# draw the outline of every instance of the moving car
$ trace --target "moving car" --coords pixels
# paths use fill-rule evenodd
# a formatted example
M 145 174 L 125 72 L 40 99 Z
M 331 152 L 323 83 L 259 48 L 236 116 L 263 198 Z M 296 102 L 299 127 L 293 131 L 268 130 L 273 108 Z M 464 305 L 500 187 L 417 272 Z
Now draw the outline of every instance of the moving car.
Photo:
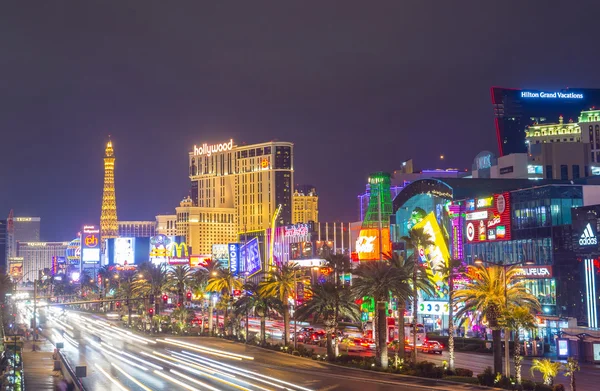
M 430 341 L 426 340 L 422 345 L 420 348 L 423 353 L 427 353 L 434 354 L 436 353 L 441 355 L 443 351 L 443 345 L 437 341 Z
M 339 346 L 341 349 L 349 351 L 367 351 L 376 349 L 376 345 L 374 341 L 364 338 L 346 338 L 342 340 Z

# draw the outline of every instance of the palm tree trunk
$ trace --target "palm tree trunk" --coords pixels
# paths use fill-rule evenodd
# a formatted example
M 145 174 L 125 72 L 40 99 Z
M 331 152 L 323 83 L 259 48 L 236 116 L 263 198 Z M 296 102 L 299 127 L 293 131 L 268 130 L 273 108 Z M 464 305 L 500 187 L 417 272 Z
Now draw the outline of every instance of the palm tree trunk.
M 128 309 L 128 327 L 131 328 L 131 323 L 132 313 L 131 302 L 129 296 L 127 297 Z
M 494 373 L 502 373 L 502 357 L 501 334 L 501 330 L 496 325 L 492 330 L 493 353 L 494 369 Z
M 287 299 L 289 298 L 285 297 L 286 304 L 283 305 L 283 309 L 284 315 L 283 313 L 284 321 L 284 346 L 288 346 L 289 344 L 290 324 L 289 325 L 290 319 L 289 306 L 287 303 Z
M 266 345 L 266 311 L 264 311 L 260 318 L 261 341 L 262 346 L 263 345 Z
M 520 354 L 520 349 L 519 330 L 515 330 L 514 343 L 514 355 L 515 375 L 517 384 L 521 384 L 521 364 L 522 358 Z
M 331 327 L 326 327 L 326 332 L 327 352 L 327 357 L 328 361 L 334 361 L 336 357 L 333 346 L 332 341 L 332 333 L 335 330 Z
M 226 305 L 225 310 L 223 321 L 224 325 L 223 329 L 224 331 L 224 335 L 228 335 L 229 334 L 227 328 L 228 330 L 229 324 L 229 305 Z
M 417 263 L 415 260 L 415 265 L 413 269 L 413 323 L 412 321 L 413 328 L 413 338 L 412 361 L 415 366 L 417 362 L 417 324 L 418 312 L 417 305 L 418 301 L 417 286 Z
M 208 328 L 208 332 L 209 336 L 212 336 L 213 334 L 213 314 L 214 310 L 213 301 L 209 294 L 209 301 Z
M 448 294 L 449 298 L 449 305 L 448 312 L 449 310 L 448 327 L 448 332 L 449 336 L 448 340 L 449 358 L 449 369 L 454 371 L 455 364 L 454 341 L 454 331 L 453 308 L 453 284 L 452 271 L 451 269 L 449 279 L 449 290 Z
M 405 343 L 405 333 L 404 326 L 405 328 L 404 318 L 404 314 L 406 306 L 405 302 L 402 298 L 398 298 L 398 304 L 397 308 L 398 312 L 398 319 L 397 323 L 398 329 L 398 342 L 397 355 L 404 359 Z
M 383 301 L 377 301 L 377 315 L 378 313 L 377 322 L 377 365 L 384 369 L 388 368 L 388 359 L 387 336 L 387 321 L 385 305 L 387 303 Z

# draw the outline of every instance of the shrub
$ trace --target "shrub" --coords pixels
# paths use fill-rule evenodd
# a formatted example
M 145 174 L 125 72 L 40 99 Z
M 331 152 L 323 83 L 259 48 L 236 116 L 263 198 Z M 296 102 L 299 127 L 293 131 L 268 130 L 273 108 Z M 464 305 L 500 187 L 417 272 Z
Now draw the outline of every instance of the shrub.
M 425 377 L 430 378 L 443 378 L 443 368 L 435 366 L 435 363 L 429 362 L 427 361 L 417 362 L 415 369 L 417 376 Z
M 566 391 L 565 386 L 562 384 L 556 384 L 558 385 L 554 385 L 553 390 L 554 391 Z
M 447 376 L 443 379 L 446 380 L 458 382 L 472 384 L 479 384 L 479 380 L 478 379 L 473 377 L 455 376 Z
M 548 385 L 546 385 L 542 383 L 537 383 L 534 389 L 534 391 L 553 391 L 553 387 Z
M 455 370 L 456 376 L 465 377 L 473 377 L 473 371 L 469 369 L 463 368 L 455 368 Z
M 477 377 L 479 381 L 479 384 L 485 386 L 490 386 L 488 387 L 494 386 L 495 379 L 496 377 L 491 367 L 489 365 L 484 371 L 482 374 L 478 374 Z
M 533 391 L 535 388 L 536 384 L 534 381 L 526 379 L 523 379 L 521 383 L 522 386 L 524 391 Z

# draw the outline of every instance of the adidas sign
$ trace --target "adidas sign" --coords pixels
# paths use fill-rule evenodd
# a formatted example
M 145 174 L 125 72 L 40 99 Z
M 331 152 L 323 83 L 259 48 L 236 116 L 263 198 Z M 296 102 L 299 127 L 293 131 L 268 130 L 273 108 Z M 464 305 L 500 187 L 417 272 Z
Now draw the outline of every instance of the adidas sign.
M 579 240 L 579 244 L 582 246 L 597 245 L 597 238 L 593 233 L 590 223 L 588 223 L 584 231 Z

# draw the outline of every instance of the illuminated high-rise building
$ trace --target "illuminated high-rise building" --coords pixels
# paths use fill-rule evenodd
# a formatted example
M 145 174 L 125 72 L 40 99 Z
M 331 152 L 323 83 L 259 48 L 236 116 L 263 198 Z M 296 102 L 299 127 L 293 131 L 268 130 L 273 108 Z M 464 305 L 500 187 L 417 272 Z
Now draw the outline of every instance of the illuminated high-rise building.
M 117 237 L 118 233 L 118 226 L 114 176 L 115 160 L 114 151 L 112 145 L 110 138 L 106 146 L 104 160 L 104 182 L 101 213 L 100 222 L 100 229 L 101 243 L 105 244 L 104 239 Z
M 156 235 L 156 221 L 118 221 L 118 237 L 151 237 Z
M 237 228 L 239 232 L 268 229 L 273 215 L 279 204 L 281 208 L 277 223 L 281 225 L 292 223 L 293 143 L 273 141 L 254 145 L 234 145 L 232 140 L 223 144 L 196 146 L 189 154 L 189 160 L 191 187 L 191 198 L 194 206 L 209 208 L 235 208 Z
M 295 224 L 299 223 L 318 222 L 318 195 L 315 188 L 312 186 L 300 186 L 294 191 L 292 205 L 292 223 Z

